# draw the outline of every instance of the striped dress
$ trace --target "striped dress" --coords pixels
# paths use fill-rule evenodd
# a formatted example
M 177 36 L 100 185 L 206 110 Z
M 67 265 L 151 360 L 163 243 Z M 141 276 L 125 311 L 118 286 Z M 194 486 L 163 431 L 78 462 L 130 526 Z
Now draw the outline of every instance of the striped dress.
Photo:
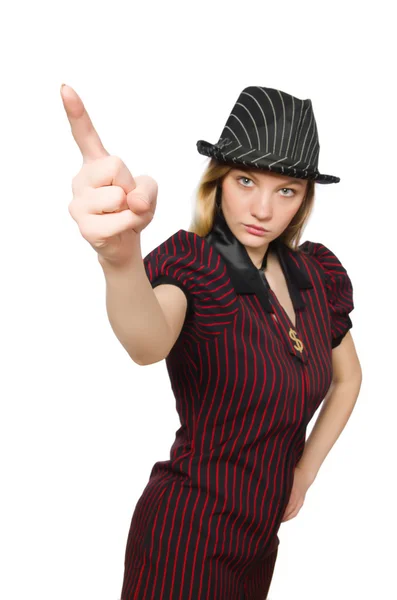
M 147 255 L 143 262 L 152 287 L 169 282 L 181 287 L 189 303 L 180 337 L 165 360 L 180 422 L 168 460 L 155 462 L 148 482 L 135 507 L 127 539 L 121 600 L 265 600 L 270 585 L 279 543 L 278 532 L 291 492 L 295 467 L 303 452 L 307 425 L 325 396 L 332 380 L 332 352 L 352 325 L 349 314 L 354 309 L 352 284 L 346 270 L 333 252 L 321 243 L 306 241 L 295 252 L 279 240 L 273 240 L 295 310 L 296 321 L 294 325 L 270 288 L 262 271 L 253 264 L 243 246 L 231 233 L 222 217 L 217 217 L 213 230 L 204 238 L 182 228 Z

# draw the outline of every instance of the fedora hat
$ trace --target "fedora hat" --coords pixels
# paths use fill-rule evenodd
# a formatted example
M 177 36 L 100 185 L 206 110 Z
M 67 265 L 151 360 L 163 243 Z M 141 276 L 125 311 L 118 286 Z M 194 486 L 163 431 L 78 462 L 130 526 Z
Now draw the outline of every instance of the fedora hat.
M 288 176 L 305 179 L 311 179 L 323 184 L 339 183 L 340 177 L 320 173 L 318 168 L 319 152 L 320 148 L 316 123 L 311 100 L 307 98 L 303 100 L 276 89 L 258 86 L 249 86 L 242 90 L 227 120 L 217 144 L 201 140 L 197 141 L 197 148 L 199 153 L 216 159 L 227 164 L 263 169 Z

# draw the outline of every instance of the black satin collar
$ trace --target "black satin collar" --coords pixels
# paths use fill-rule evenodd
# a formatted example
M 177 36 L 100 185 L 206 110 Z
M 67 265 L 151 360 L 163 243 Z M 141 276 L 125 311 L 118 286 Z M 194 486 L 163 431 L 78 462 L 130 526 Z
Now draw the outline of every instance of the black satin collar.
M 278 238 L 270 242 L 268 249 L 263 258 L 261 269 L 256 267 L 249 256 L 245 247 L 234 235 L 228 226 L 222 212 L 217 211 L 211 231 L 204 237 L 222 256 L 226 263 L 229 275 L 236 293 L 253 293 L 258 294 L 269 312 L 273 312 L 266 285 L 262 277 L 261 270 L 267 266 L 267 256 L 270 248 L 275 248 L 282 269 L 286 279 L 290 294 L 295 310 L 301 310 L 306 307 L 298 289 L 307 289 L 313 287 L 307 275 L 297 265 L 292 257 L 293 251 Z M 303 259 L 295 258 L 298 262 Z M 298 253 L 293 254 L 298 258 Z

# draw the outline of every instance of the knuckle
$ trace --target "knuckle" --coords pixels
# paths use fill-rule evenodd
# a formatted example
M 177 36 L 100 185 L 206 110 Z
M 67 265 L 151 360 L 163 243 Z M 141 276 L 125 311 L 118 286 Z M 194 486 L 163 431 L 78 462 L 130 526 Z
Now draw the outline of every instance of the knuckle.
M 68 211 L 70 215 L 74 218 L 75 216 L 75 207 L 73 199 L 68 205 Z
M 115 155 L 110 155 L 110 156 L 106 158 L 110 166 L 111 170 L 116 172 L 120 170 L 123 166 L 124 164 L 122 160 L 119 156 Z
M 73 193 L 76 194 L 84 188 L 87 184 L 87 180 L 86 169 L 85 171 L 83 166 L 82 169 L 73 177 L 72 181 L 72 185 L 71 185 Z
M 83 238 L 92 243 L 96 236 L 91 224 L 90 223 L 89 219 L 82 219 L 79 223 L 79 229 L 81 234 Z
M 72 179 L 71 186 L 73 193 L 75 193 L 78 187 L 78 182 L 77 175 Z
M 112 186 L 112 192 L 114 195 L 115 200 L 119 203 L 121 203 L 125 200 L 126 196 L 125 192 L 121 186 Z

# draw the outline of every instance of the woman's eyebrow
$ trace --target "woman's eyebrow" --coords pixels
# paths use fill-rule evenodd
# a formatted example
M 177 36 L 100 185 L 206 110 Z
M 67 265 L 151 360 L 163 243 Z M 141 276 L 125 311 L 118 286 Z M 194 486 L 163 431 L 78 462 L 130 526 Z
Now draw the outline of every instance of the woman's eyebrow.
M 291 185 L 296 184 L 302 186 L 304 185 L 304 183 L 301 179 L 295 178 L 296 179 L 287 180 L 284 182 Z
M 301 180 L 303 179 L 294 178 L 290 178 L 292 179 L 285 179 L 282 181 L 279 182 L 281 183 L 296 184 L 302 186 L 304 185 L 304 181 Z M 255 171 L 249 170 L 239 169 L 244 172 L 245 172 L 254 176 L 258 175 L 257 174 Z

